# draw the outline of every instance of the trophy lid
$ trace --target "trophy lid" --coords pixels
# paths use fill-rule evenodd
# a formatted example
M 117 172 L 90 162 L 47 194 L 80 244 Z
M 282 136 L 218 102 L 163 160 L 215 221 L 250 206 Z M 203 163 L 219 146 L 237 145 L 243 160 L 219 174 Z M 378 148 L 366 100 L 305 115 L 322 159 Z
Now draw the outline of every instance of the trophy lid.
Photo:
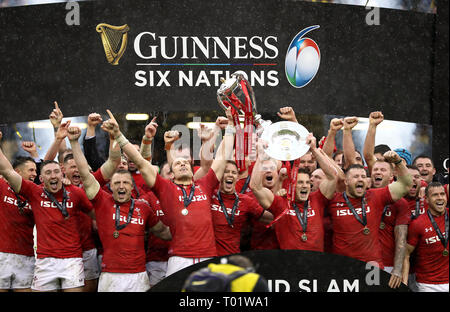
M 265 151 L 272 158 L 283 161 L 288 161 L 297 159 L 304 155 L 310 148 L 308 144 L 306 144 L 306 140 L 309 134 L 308 130 L 303 126 L 297 123 L 289 121 L 282 121 L 280 122 L 274 123 L 264 129 L 261 139 L 267 142 L 268 146 Z

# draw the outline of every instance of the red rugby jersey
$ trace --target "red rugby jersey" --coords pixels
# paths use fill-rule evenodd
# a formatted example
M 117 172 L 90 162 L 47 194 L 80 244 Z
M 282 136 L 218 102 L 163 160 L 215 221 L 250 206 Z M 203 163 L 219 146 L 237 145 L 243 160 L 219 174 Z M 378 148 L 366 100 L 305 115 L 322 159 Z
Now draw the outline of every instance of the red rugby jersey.
M 279 244 L 281 249 L 292 249 L 318 251 L 323 252 L 324 250 L 324 234 L 323 217 L 324 209 L 328 201 L 323 195 L 319 194 L 321 191 L 317 191 L 310 194 L 309 198 L 309 207 L 307 210 L 307 229 L 306 234 L 308 240 L 304 241 L 301 238 L 304 232 L 299 220 L 294 209 L 289 209 L 289 211 L 275 223 L 275 229 Z M 282 213 L 288 206 L 288 201 L 286 197 L 275 196 L 271 206 L 268 210 L 272 212 L 275 218 Z M 304 212 L 304 206 L 305 202 L 296 202 L 296 204 L 302 217 Z
M 355 217 L 347 205 L 342 193 L 336 193 L 333 199 L 329 201 L 328 207 L 333 227 L 333 253 L 351 257 L 365 262 L 376 261 L 383 268 L 382 261 L 381 248 L 378 235 L 381 216 L 384 206 L 393 203 L 388 186 L 383 188 L 373 189 L 366 190 L 365 199 L 367 203 L 366 208 L 367 226 L 371 232 L 367 235 L 363 234 L 364 227 Z M 362 219 L 362 198 L 348 198 L 358 214 Z
M 15 193 L 6 181 L 0 178 L 0 218 L 1 222 L 0 229 L 0 252 L 17 254 L 27 256 L 34 256 L 33 243 L 33 235 L 34 219 L 31 206 L 28 202 L 26 204 L 23 208 L 23 213 L 19 213 L 18 202 Z M 22 202 L 26 201 L 24 197 L 20 196 Z
M 37 237 L 37 258 L 53 257 L 56 258 L 69 258 L 82 257 L 81 241 L 79 231 L 80 213 L 88 212 L 92 210 L 92 206 L 85 193 L 82 189 L 71 185 L 65 187 L 68 197 L 66 206 L 69 218 L 65 219 L 61 212 L 57 207 L 47 196 L 44 192 L 43 187 L 22 179 L 22 183 L 20 193 L 28 200 L 31 205 L 36 223 Z M 63 200 L 63 189 L 52 195 L 61 204 Z
M 402 225 L 408 225 L 410 221 L 410 213 L 408 205 L 406 201 L 402 198 L 393 204 L 387 206 L 386 212 L 382 218 L 384 225 L 384 230 L 380 226 L 379 237 L 380 241 L 382 250 L 383 265 L 392 267 L 394 265 L 395 247 L 395 234 L 394 232 L 395 226 Z
M 439 238 L 427 214 L 426 213 L 421 215 L 409 225 L 407 241 L 409 245 L 415 246 L 415 267 L 416 281 L 420 283 L 435 284 L 442 284 L 449 283 L 449 256 L 445 256 L 442 254 L 444 247 Z M 442 234 L 445 235 L 445 215 L 440 216 L 433 216 Z M 449 250 L 449 246 L 447 241 L 447 250 Z M 448 207 L 446 211 L 448 215 Z
M 135 207 L 131 217 L 130 223 L 124 228 L 119 231 L 119 236 L 115 239 L 113 234 L 116 229 L 115 224 L 116 205 L 112 195 L 100 189 L 97 194 L 92 200 L 95 209 L 98 231 L 103 248 L 102 271 L 106 272 L 123 273 L 137 273 L 145 271 L 146 258 L 144 241 L 146 228 L 153 227 L 159 221 L 154 212 L 144 200 L 135 199 Z M 126 203 L 120 205 L 120 225 L 126 223 L 131 204 L 131 200 Z
M 212 196 L 211 210 L 213 221 L 218 256 L 222 256 L 241 252 L 240 250 L 241 231 L 249 219 L 254 219 L 258 220 L 264 212 L 263 208 L 249 196 L 242 194 L 238 194 L 239 200 L 234 216 L 233 227 L 229 225 L 220 203 L 216 191 Z M 229 216 L 231 216 L 232 210 L 235 200 L 235 195 L 221 193 L 220 195 Z
M 154 186 L 152 190 L 160 201 L 160 204 L 171 231 L 172 237 L 169 252 L 169 256 L 176 256 L 192 258 L 209 257 L 217 256 L 211 210 L 211 197 L 219 182 L 214 171 L 211 168 L 206 175 L 195 182 L 195 192 L 191 202 L 187 208 L 188 214 L 184 216 L 181 212 L 184 208 L 183 194 L 181 187 L 168 180 L 163 178 L 158 174 L 156 178 Z M 193 184 L 184 188 L 188 197 Z

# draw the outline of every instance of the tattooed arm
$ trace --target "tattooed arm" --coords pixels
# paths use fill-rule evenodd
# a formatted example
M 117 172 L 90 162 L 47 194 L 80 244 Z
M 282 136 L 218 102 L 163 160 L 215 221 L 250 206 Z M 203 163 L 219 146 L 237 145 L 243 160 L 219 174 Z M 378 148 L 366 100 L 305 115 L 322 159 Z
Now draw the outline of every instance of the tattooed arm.
M 406 242 L 408 229 L 408 225 L 398 225 L 394 227 L 395 239 L 395 248 L 394 263 L 394 267 L 391 273 L 391 277 L 389 283 L 388 282 L 389 287 L 393 288 L 397 288 L 401 285 L 402 279 L 402 268 L 405 256 L 406 248 Z

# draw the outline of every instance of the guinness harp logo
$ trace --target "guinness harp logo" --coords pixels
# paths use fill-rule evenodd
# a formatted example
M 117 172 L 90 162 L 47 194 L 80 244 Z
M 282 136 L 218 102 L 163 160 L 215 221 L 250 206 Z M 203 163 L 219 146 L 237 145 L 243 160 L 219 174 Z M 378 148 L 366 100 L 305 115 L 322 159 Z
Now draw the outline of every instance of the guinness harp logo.
M 126 24 L 122 26 L 113 26 L 105 23 L 97 24 L 96 31 L 100 34 L 107 60 L 110 64 L 114 65 L 118 65 L 120 59 L 124 53 L 127 45 L 129 27 Z

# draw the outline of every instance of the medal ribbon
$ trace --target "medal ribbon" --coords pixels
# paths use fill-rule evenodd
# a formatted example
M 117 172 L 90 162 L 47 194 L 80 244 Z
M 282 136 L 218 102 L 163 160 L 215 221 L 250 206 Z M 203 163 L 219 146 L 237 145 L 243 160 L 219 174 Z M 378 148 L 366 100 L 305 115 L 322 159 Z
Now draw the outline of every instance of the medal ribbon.
M 350 209 L 357 220 L 359 222 L 365 227 L 366 227 L 367 223 L 366 211 L 365 206 L 365 196 L 363 196 L 362 201 L 362 219 L 360 218 L 355 209 L 349 200 L 347 196 L 346 192 L 343 192 L 343 196 L 345 200 L 347 205 Z
M 383 210 L 381 218 L 381 222 L 385 221 L 384 220 L 384 218 L 388 208 L 390 207 L 390 205 L 386 205 Z
M 278 221 L 283 216 L 288 213 L 288 212 L 295 200 L 295 191 L 297 182 L 298 168 L 300 163 L 300 159 L 296 159 L 293 164 L 293 166 L 290 171 L 290 174 L 289 185 L 287 193 L 288 207 L 270 223 L 266 225 L 266 228 L 268 228 Z
M 190 192 L 189 197 L 188 197 L 186 192 L 183 186 L 177 184 L 181 189 L 183 193 L 183 196 L 184 208 L 187 208 L 191 202 L 194 195 L 195 189 L 195 184 L 192 184 L 192 186 Z
M 423 206 L 423 199 L 417 198 L 416 200 L 415 207 L 415 211 L 413 215 L 411 217 L 412 220 L 416 219 L 420 214 L 420 206 Z
M 303 217 L 302 217 L 300 212 L 299 209 L 295 203 L 294 201 L 293 206 L 293 207 L 295 211 L 297 218 L 299 221 L 301 226 L 304 233 L 307 231 L 307 213 L 309 202 L 307 199 L 304 204 L 303 213 Z
M 17 204 L 19 211 L 19 213 L 23 214 L 23 210 L 27 203 L 27 200 L 23 201 L 22 200 L 20 197 L 20 195 L 14 192 L 15 196 L 17 200 Z
M 228 214 L 227 209 L 224 204 L 220 194 L 220 189 L 217 194 L 219 202 L 223 211 L 227 221 L 230 227 L 233 227 L 234 218 L 236 210 L 239 204 L 239 197 L 237 193 L 235 193 L 235 200 L 232 208 L 231 215 L 231 216 Z
M 427 210 L 427 214 L 432 224 L 432 225 L 436 232 L 440 240 L 444 247 L 445 250 L 446 248 L 448 243 L 449 233 L 449 217 L 447 211 L 445 211 L 445 236 L 443 235 L 438 226 L 435 220 L 430 211 L 431 210 Z
M 63 198 L 62 205 L 58 202 L 54 196 L 45 189 L 44 188 L 44 192 L 49 199 L 54 203 L 61 212 L 64 218 L 68 218 L 69 216 L 68 212 L 66 208 L 67 196 L 66 190 L 65 190 L 64 186 L 62 187 L 63 191 Z
M 242 194 L 244 194 L 248 187 L 250 181 L 251 175 L 248 175 L 244 184 L 240 192 Z
M 135 202 L 133 198 L 131 198 L 131 203 L 129 211 L 127 216 L 126 223 L 120 225 L 120 205 L 116 204 L 115 206 L 116 210 L 115 217 L 115 227 L 117 231 L 121 230 L 127 226 L 130 223 L 132 215 L 134 210 Z

